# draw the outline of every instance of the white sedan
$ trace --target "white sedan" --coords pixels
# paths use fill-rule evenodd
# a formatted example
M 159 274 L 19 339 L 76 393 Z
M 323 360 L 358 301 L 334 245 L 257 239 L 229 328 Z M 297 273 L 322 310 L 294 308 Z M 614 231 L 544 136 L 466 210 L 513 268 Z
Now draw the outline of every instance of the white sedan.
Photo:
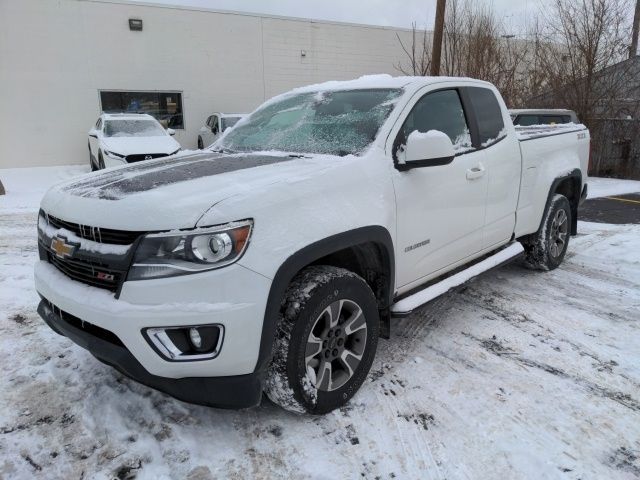
M 89 133 L 88 149 L 89 147 L 90 164 L 92 171 L 125 164 L 173 155 L 181 149 L 180 144 L 171 136 L 176 133 L 171 129 L 164 129 L 154 117 L 146 114 L 110 114 L 102 113 Z
M 210 145 L 216 141 L 225 130 L 232 127 L 240 120 L 246 116 L 246 114 L 236 114 L 216 112 L 208 117 L 204 126 L 199 130 L 197 142 L 198 149 L 202 149 Z

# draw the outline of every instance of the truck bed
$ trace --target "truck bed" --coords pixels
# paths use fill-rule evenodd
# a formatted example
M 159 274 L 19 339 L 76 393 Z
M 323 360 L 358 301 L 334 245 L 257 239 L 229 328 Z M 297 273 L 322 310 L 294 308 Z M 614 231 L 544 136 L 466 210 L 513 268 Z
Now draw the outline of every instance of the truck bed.
M 519 126 L 520 125 L 515 126 L 517 136 L 520 141 L 524 141 L 547 136 L 563 134 L 588 129 L 584 124 L 567 123 L 565 124 L 559 124 L 551 125 L 545 124 L 541 125 Z

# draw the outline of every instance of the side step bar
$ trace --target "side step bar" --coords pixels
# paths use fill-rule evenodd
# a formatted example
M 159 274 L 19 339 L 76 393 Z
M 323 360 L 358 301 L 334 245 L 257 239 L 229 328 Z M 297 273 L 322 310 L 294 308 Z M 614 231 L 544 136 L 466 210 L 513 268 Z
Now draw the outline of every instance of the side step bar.
M 394 316 L 404 316 L 409 314 L 415 309 L 442 295 L 455 287 L 459 286 L 482 273 L 508 262 L 521 254 L 524 250 L 522 246 L 519 242 L 514 242 L 507 247 L 471 266 L 457 273 L 427 287 L 409 296 L 400 300 L 391 306 L 391 314 Z

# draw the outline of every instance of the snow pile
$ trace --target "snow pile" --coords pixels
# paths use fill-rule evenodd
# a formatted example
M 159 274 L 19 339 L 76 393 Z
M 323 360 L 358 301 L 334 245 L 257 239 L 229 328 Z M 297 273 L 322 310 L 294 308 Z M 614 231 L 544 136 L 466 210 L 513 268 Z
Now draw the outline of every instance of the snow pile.
M 56 184 L 89 172 L 90 170 L 88 164 L 84 166 L 77 165 L 57 167 L 40 167 L 22 168 L 0 169 L 0 178 L 6 190 L 6 194 L 0 197 L 0 207 L 5 214 L 37 208 L 42 197 L 47 189 Z
M 634 180 L 625 180 L 609 178 L 589 177 L 587 181 L 588 183 L 588 199 L 616 195 L 621 195 L 631 193 L 636 193 L 640 192 L 640 181 Z

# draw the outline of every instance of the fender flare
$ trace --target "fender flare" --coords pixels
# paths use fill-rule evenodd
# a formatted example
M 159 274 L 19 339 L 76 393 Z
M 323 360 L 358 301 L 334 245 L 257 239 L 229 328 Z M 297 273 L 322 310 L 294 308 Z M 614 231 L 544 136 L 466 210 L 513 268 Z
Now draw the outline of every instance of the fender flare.
M 568 173 L 555 178 L 551 184 L 546 202 L 537 232 L 539 232 L 542 228 L 546 213 L 548 210 L 554 195 L 555 194 L 560 183 L 569 178 L 577 180 L 577 200 L 574 207 L 572 203 L 572 217 L 571 234 L 574 235 L 577 233 L 577 209 L 581 193 L 582 179 L 582 173 L 579 168 L 575 168 Z
M 389 273 L 388 300 L 387 306 L 391 305 L 394 291 L 395 269 L 394 249 L 391 236 L 387 229 L 381 226 L 366 226 L 334 235 L 310 244 L 294 253 L 284 261 L 275 274 L 270 289 L 264 314 L 260 346 L 255 372 L 264 372 L 270 363 L 282 299 L 289 285 L 297 273 L 305 267 L 317 260 L 340 250 L 366 243 L 373 242 L 382 247 L 383 259 Z

